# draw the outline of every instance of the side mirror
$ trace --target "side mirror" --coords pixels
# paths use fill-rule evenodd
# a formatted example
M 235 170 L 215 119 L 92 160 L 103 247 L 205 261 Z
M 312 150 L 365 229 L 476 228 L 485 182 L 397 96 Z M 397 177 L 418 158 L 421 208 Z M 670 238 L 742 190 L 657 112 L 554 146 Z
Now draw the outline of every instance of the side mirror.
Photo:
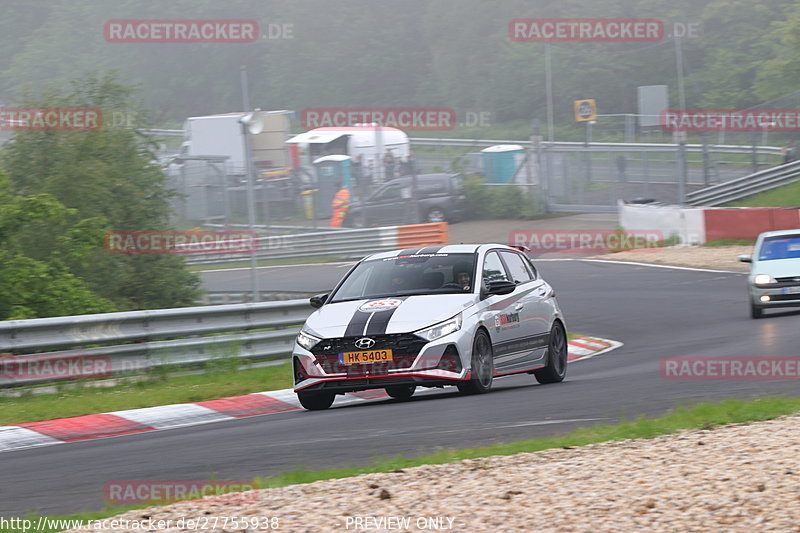
M 327 300 L 330 294 L 317 294 L 319 295 L 312 296 L 309 300 L 311 306 L 315 308 L 320 308 Z
M 741 262 L 748 263 L 752 263 L 752 258 L 750 255 L 744 254 L 738 256 L 738 260 Z
M 489 284 L 488 289 L 483 290 L 483 294 L 487 296 L 494 295 L 503 295 L 508 294 L 512 292 L 516 289 L 516 285 L 514 282 L 502 280 L 488 282 Z

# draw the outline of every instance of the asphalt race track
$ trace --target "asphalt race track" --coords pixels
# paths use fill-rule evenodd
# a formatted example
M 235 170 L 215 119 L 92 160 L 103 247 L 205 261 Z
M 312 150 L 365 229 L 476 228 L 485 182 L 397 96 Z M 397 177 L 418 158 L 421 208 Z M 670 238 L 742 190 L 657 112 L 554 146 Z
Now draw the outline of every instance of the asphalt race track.
M 748 398 L 798 394 L 798 381 L 681 381 L 661 379 L 659 359 L 670 356 L 798 356 L 798 311 L 768 312 L 767 319 L 750 320 L 747 309 L 743 274 L 678 270 L 631 265 L 578 261 L 555 261 L 537 263 L 545 278 L 555 287 L 570 330 L 625 342 L 622 349 L 570 365 L 565 383 L 542 386 L 526 375 L 497 380 L 491 394 L 463 397 L 447 388 L 424 393 L 405 403 L 388 400 L 361 403 L 321 412 L 288 412 L 169 430 L 0 453 L 0 516 L 21 516 L 28 512 L 52 514 L 103 508 L 103 484 L 109 481 L 140 480 L 247 479 L 305 466 L 313 468 L 343 466 L 372 462 L 375 455 L 414 455 L 432 453 L 439 447 L 464 447 L 563 433 L 575 427 L 663 413 L 678 405 L 729 397 Z M 302 290 L 323 275 L 335 280 L 346 270 L 340 266 L 317 266 L 286 268 L 281 281 L 285 290 Z M 212 290 L 229 290 L 218 274 L 203 276 Z M 235 275 L 247 276 L 247 271 L 236 271 Z M 272 271 L 261 269 L 266 278 Z

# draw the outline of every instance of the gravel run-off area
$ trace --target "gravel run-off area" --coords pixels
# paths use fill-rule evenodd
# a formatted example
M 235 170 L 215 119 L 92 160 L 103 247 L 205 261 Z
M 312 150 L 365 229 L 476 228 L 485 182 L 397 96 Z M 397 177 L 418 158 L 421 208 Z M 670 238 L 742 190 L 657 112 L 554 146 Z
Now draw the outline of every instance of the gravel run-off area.
M 645 439 L 602 443 L 586 446 L 415 467 L 389 473 L 371 474 L 273 489 L 263 489 L 205 501 L 200 500 L 127 512 L 117 519 L 132 521 L 115 529 L 96 529 L 92 531 L 141 531 L 135 521 L 164 520 L 159 531 L 217 531 L 270 530 L 298 532 L 367 531 L 550 532 L 627 532 L 640 531 L 677 532 L 800 532 L 800 417 L 795 416 L 748 424 L 739 424 Z M 231 520 L 239 516 L 260 527 L 231 527 Z
M 739 255 L 752 253 L 752 246 L 737 246 L 708 247 L 700 246 L 678 246 L 662 248 L 645 248 L 598 255 L 591 257 L 597 259 L 638 262 L 703 268 L 714 268 L 738 271 L 749 271 L 749 265 L 738 260 Z

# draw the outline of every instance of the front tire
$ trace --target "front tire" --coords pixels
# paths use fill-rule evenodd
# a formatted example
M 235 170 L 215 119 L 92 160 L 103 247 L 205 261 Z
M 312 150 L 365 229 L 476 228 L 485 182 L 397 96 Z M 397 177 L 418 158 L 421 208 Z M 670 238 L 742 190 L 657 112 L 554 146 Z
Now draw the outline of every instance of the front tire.
M 550 339 L 548 347 L 548 362 L 546 366 L 533 372 L 535 378 L 541 384 L 557 383 L 563 381 L 566 375 L 567 359 L 567 339 L 565 330 L 563 326 L 560 322 L 556 322 L 550 332 Z
M 416 385 L 392 385 L 385 388 L 386 393 L 392 398 L 402 401 L 409 400 L 413 395 L 416 389 Z
M 751 302 L 750 305 L 750 314 L 752 319 L 759 319 L 763 317 L 763 309 L 755 304 Z
M 303 407 L 308 410 L 324 410 L 329 408 L 333 403 L 336 396 L 332 393 L 311 391 L 307 392 L 300 391 L 302 392 L 297 392 L 298 400 Z
M 491 388 L 494 375 L 494 363 L 493 352 L 490 340 L 487 333 L 483 330 L 479 330 L 474 340 L 473 345 L 470 369 L 471 369 L 471 379 L 463 383 L 457 385 L 460 392 L 464 394 L 479 394 L 488 392 Z

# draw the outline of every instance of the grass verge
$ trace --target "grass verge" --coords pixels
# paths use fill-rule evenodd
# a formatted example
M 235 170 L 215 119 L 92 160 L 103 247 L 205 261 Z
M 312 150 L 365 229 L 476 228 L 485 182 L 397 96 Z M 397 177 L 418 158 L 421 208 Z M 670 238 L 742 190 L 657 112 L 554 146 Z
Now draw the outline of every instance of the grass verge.
M 22 423 L 113 411 L 179 403 L 194 402 L 292 387 L 291 365 L 287 362 L 279 365 L 248 369 L 222 368 L 201 374 L 181 375 L 159 375 L 145 378 L 140 381 L 120 383 L 111 387 L 92 387 L 80 384 L 58 387 L 55 393 L 35 393 L 30 389 L 25 390 L 22 396 L 16 397 L 0 396 L 0 425 L 14 425 Z
M 708 241 L 701 246 L 708 247 L 714 247 L 737 246 L 752 246 L 755 244 L 755 240 L 745 239 L 717 239 L 719 240 Z
M 761 421 L 800 412 L 800 398 L 784 397 L 752 400 L 729 399 L 716 403 L 705 403 L 679 407 L 668 415 L 656 418 L 639 417 L 635 420 L 614 425 L 599 425 L 578 429 L 564 435 L 511 442 L 484 447 L 457 449 L 442 449 L 431 455 L 412 458 L 401 457 L 377 458 L 371 465 L 322 470 L 298 469 L 268 478 L 257 478 L 257 486 L 264 488 L 272 488 L 370 473 L 391 472 L 425 464 L 443 464 L 462 460 L 539 451 L 548 449 L 581 446 L 594 443 L 631 439 L 651 438 L 684 430 L 709 429 L 727 424 Z M 110 507 L 102 511 L 95 511 L 63 516 L 50 516 L 49 519 L 80 520 L 88 521 L 115 515 L 131 509 L 149 507 L 150 505 L 123 507 Z M 23 528 L 0 528 L 0 532 L 23 532 Z M 41 532 L 60 531 L 52 527 L 36 530 Z M 38 515 L 28 514 L 25 518 L 36 521 Z
M 800 206 L 800 182 L 796 182 L 757 194 L 741 200 L 725 204 L 725 207 L 795 207 Z

